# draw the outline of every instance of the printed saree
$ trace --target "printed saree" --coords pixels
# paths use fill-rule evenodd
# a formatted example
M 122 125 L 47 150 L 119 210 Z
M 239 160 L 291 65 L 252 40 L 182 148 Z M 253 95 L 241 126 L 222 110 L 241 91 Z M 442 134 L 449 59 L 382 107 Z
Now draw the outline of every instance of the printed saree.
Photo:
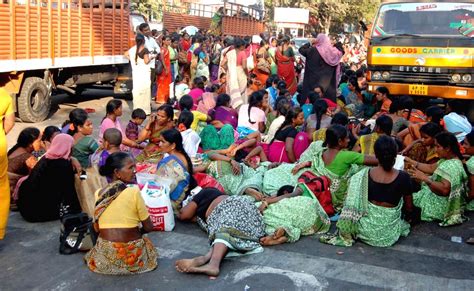
M 388 208 L 375 205 L 368 201 L 368 190 L 369 168 L 364 168 L 350 179 L 347 196 L 339 219 L 336 225 L 338 231 L 334 234 L 324 235 L 320 237 L 320 242 L 333 245 L 349 247 L 353 244 L 355 239 L 359 239 L 369 245 L 379 247 L 388 247 L 396 243 L 401 236 L 408 236 L 410 227 L 408 223 L 401 219 L 401 212 L 403 201 L 402 199 L 398 206 L 393 208 Z
M 451 191 L 448 197 L 439 196 L 432 192 L 430 188 L 424 182 L 420 191 L 413 194 L 413 201 L 414 205 L 421 208 L 421 219 L 424 221 L 442 221 L 438 224 L 441 226 L 449 226 L 463 223 L 466 219 L 464 215 L 465 201 L 466 193 L 467 195 L 466 186 L 467 176 L 465 172 L 461 161 L 456 159 L 451 159 L 449 160 L 440 160 L 438 163 L 438 167 L 433 174 L 431 178 L 434 181 L 438 182 L 444 179 L 450 182 L 451 186 Z

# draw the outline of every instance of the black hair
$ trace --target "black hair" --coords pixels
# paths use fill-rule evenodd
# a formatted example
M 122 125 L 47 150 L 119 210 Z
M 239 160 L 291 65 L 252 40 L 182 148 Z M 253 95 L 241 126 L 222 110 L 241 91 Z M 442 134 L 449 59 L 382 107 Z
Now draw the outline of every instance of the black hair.
M 275 103 L 276 111 L 282 116 L 286 116 L 291 107 L 291 105 L 289 101 L 286 98 L 282 97 L 283 98 L 278 98 L 276 102 Z
M 277 89 L 280 90 L 284 90 L 284 89 L 286 90 L 287 89 L 287 85 L 285 81 L 281 80 L 279 80 L 277 85 Z
M 149 24 L 145 22 L 146 23 L 141 23 L 138 28 L 139 28 L 140 32 L 141 32 L 146 28 L 148 27 L 149 29 Z
M 338 124 L 334 124 L 329 127 L 326 131 L 326 136 L 325 141 L 323 145 L 328 147 L 330 148 L 334 148 L 338 146 L 341 139 L 345 139 L 348 135 L 348 131 L 347 131 L 346 127 L 343 126 Z
M 251 109 L 252 107 L 256 107 L 263 102 L 263 95 L 258 92 L 254 92 L 250 95 L 249 99 L 248 114 L 248 119 L 249 123 L 253 124 L 257 123 L 253 121 L 251 119 Z
M 134 119 L 141 119 L 145 120 L 146 118 L 146 114 L 144 110 L 140 108 L 139 108 L 132 110 L 131 118 Z
M 104 131 L 103 138 L 106 141 L 111 145 L 118 146 L 120 146 L 122 142 L 122 135 L 121 131 L 115 128 L 109 128 Z
M 435 138 L 438 144 L 444 148 L 448 148 L 455 154 L 457 158 L 463 161 L 464 158 L 462 153 L 461 152 L 460 145 L 457 140 L 456 136 L 452 133 L 444 131 L 436 135 Z M 467 176 L 469 176 L 469 172 L 465 163 L 463 163 L 464 170 Z
M 439 125 L 441 124 L 441 120 L 442 120 L 445 114 L 444 110 L 440 107 L 435 105 L 427 108 L 425 111 L 427 117 L 431 117 L 431 122 L 435 123 Z
M 400 109 L 400 102 L 398 98 L 397 98 L 393 100 L 390 106 L 389 111 L 390 114 L 394 114 L 398 112 Z
M 166 130 L 161 133 L 161 135 L 167 142 L 176 144 L 175 145 L 175 150 L 182 154 L 185 158 L 188 165 L 187 169 L 190 177 L 190 181 L 187 192 L 187 195 L 189 195 L 190 191 L 195 188 L 197 184 L 193 176 L 193 166 L 190 158 L 184 149 L 183 145 L 183 141 L 181 133 L 177 130 L 173 128 L 173 129 Z
M 220 106 L 228 106 L 230 103 L 231 99 L 229 95 L 224 93 L 217 96 L 216 104 L 216 108 Z
M 186 94 L 187 95 L 183 95 L 179 101 L 179 108 L 182 110 L 186 110 L 184 109 L 191 111 L 194 105 L 194 101 L 192 97 L 191 96 Z
M 224 72 L 223 72 L 219 75 L 219 79 L 220 79 L 226 76 L 227 74 Z
M 412 111 L 415 105 L 413 98 L 405 95 L 405 96 L 400 97 L 400 109 L 404 109 L 408 110 L 408 115 L 406 119 L 409 121 L 411 116 Z
M 42 141 L 46 141 L 51 142 L 52 138 L 55 133 L 59 133 L 62 131 L 56 126 L 48 126 L 43 130 Z
M 453 100 L 449 100 L 448 103 L 447 103 L 452 112 L 462 115 L 466 114 L 465 113 L 465 106 L 464 102 L 460 100 L 452 99 Z
M 390 136 L 393 128 L 393 121 L 390 117 L 386 115 L 381 115 L 383 116 L 379 116 L 376 120 L 376 127 L 385 134 L 389 136 Z
M 197 88 L 203 89 L 204 91 L 205 84 L 204 86 L 205 82 L 205 81 L 203 76 L 199 77 L 194 78 L 193 83 L 193 85 Z
M 125 166 L 125 162 L 129 159 L 133 160 L 133 159 L 128 153 L 122 152 L 115 152 L 108 156 L 106 160 L 104 165 L 99 168 L 99 174 L 107 177 L 112 178 L 115 171 L 115 170 L 119 170 L 123 168 Z
M 118 99 L 113 99 L 109 101 L 106 106 L 106 115 L 111 114 L 113 114 L 115 110 L 116 110 L 122 106 L 122 101 Z M 106 117 L 105 115 L 104 120 Z
M 161 105 L 157 110 L 157 112 L 160 111 L 164 111 L 166 114 L 169 120 L 173 120 L 174 115 L 174 111 L 172 106 L 168 104 L 163 104 L 165 105 Z
M 303 106 L 306 102 L 306 101 L 308 98 L 308 96 L 301 93 L 302 94 L 298 94 L 296 98 L 300 106 Z
M 235 48 L 237 49 L 243 46 L 245 47 L 246 45 L 245 41 L 240 38 L 235 38 L 233 42 Z
M 173 83 L 173 103 L 175 102 L 177 98 L 176 95 L 176 84 L 183 81 L 184 79 L 184 77 L 182 75 L 178 74 L 175 78 L 174 82 Z
M 285 95 L 289 93 L 290 92 L 286 89 L 280 89 L 279 94 L 280 97 L 284 97 Z
M 317 99 L 313 106 L 313 111 L 316 116 L 317 121 L 316 124 L 316 130 L 319 130 L 321 125 L 321 122 L 323 115 L 327 113 L 328 107 L 327 103 L 325 100 L 321 99 L 318 100 Z
M 467 140 L 469 142 L 470 146 L 474 146 L 474 130 L 472 131 L 468 134 L 466 135 L 465 140 Z
M 263 38 L 260 42 L 260 47 L 262 47 L 268 44 L 268 43 L 269 42 L 264 39 Z
M 25 148 L 31 145 L 39 138 L 41 133 L 40 130 L 34 127 L 27 127 L 21 131 L 17 139 L 17 143 L 8 151 L 7 156 L 11 154 L 20 147 Z
M 325 92 L 324 88 L 322 86 L 318 85 L 314 87 L 313 91 L 317 88 L 319 88 L 321 92 L 321 93 L 324 97 Z
M 386 95 L 388 98 L 390 94 L 388 88 L 387 88 L 383 86 L 379 87 L 375 90 L 382 94 Z
M 291 125 L 293 121 L 293 119 L 297 118 L 298 114 L 300 114 L 302 111 L 300 107 L 290 108 L 285 116 L 285 120 L 284 121 L 275 133 L 275 135 L 270 143 L 271 145 L 274 141 L 279 132 L 280 132 L 286 127 L 289 125 Z
M 179 124 L 183 123 L 187 130 L 188 129 L 189 129 L 194 120 L 194 116 L 193 115 L 190 111 L 186 110 L 183 110 L 180 114 L 179 118 L 178 119 L 178 124 Z
M 309 98 L 309 102 L 314 105 L 317 100 L 320 99 L 320 95 L 317 93 L 313 91 L 309 92 L 307 98 Z
M 340 84 L 345 83 L 347 83 L 349 79 L 349 77 L 345 74 L 343 74 L 340 79 Z
M 68 129 L 68 134 L 72 136 L 76 133 L 78 132 L 78 127 L 80 126 L 84 126 L 85 123 L 89 117 L 87 112 L 84 109 L 78 108 L 72 110 L 69 114 L 69 120 L 64 123 L 71 124 L 75 127 L 72 129 Z
M 331 121 L 331 125 L 335 124 L 339 124 L 340 125 L 345 126 L 349 123 L 349 119 L 347 115 L 343 112 L 338 112 L 333 116 Z
M 348 83 L 352 85 L 355 89 L 356 92 L 360 93 L 361 91 L 361 90 L 358 83 L 357 77 L 350 77 Z
M 434 138 L 436 135 L 443 131 L 443 129 L 439 126 L 441 125 L 431 122 L 425 124 L 420 127 L 420 132 L 425 134 L 429 136 Z
M 290 185 L 285 185 L 281 187 L 277 192 L 277 197 L 284 195 L 288 193 L 292 193 L 295 187 Z
M 273 86 L 273 84 L 279 85 L 278 84 L 280 80 L 278 76 L 279 75 L 274 74 L 269 76 L 266 82 L 266 87 L 268 88 Z
M 392 137 L 386 136 L 382 136 L 377 139 L 374 145 L 374 149 L 375 155 L 378 160 L 380 166 L 386 171 L 391 171 L 395 163 L 398 151 L 398 147 L 395 141 Z
M 139 48 L 146 43 L 145 37 L 141 34 L 137 34 L 135 39 L 136 45 L 135 60 L 134 60 L 136 65 L 138 60 L 139 54 Z M 144 58 L 144 56 L 140 56 L 143 58 Z

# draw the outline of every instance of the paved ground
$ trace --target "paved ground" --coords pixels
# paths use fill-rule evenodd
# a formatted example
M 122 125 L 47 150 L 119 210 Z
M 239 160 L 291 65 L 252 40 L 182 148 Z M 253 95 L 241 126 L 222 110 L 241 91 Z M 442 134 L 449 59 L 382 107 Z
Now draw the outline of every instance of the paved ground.
M 459 236 L 464 239 L 474 235 L 474 214 L 470 214 L 471 221 L 459 226 L 442 228 L 433 223 L 424 223 L 413 228 L 409 236 L 400 240 L 393 248 L 374 248 L 359 242 L 351 248 L 339 248 L 318 243 L 317 236 L 306 237 L 294 244 L 288 244 L 267 248 L 260 254 L 224 260 L 220 277 L 216 280 L 209 280 L 206 276 L 187 275 L 176 272 L 173 264 L 176 259 L 186 258 L 205 253 L 208 248 L 207 236 L 196 226 L 191 224 L 178 223 L 174 231 L 166 233 L 153 233 L 149 235 L 160 253 L 158 270 L 143 275 L 124 277 L 104 276 L 91 273 L 83 263 L 82 254 L 64 256 L 58 254 L 59 222 L 39 223 L 34 224 L 25 222 L 18 213 L 11 213 L 6 240 L 0 242 L 0 290 L 79 290 L 102 289 L 125 290 L 317 290 L 321 289 L 340 290 L 371 290 L 392 289 L 425 290 L 471 290 L 474 285 L 474 247 L 466 244 L 451 242 L 451 236 Z M 86 99 L 78 106 L 95 108 L 97 113 L 91 115 L 97 130 L 108 98 L 93 100 Z M 51 124 L 61 125 L 73 105 L 60 104 L 59 109 L 50 120 L 36 125 L 41 128 Z M 11 146 L 21 128 L 27 125 L 18 123 L 8 139 Z M 93 91 L 88 97 L 109 96 L 107 92 Z M 127 103 L 123 110 L 129 115 Z M 59 98 L 62 103 L 68 98 Z M 125 115 L 123 121 L 129 120 Z

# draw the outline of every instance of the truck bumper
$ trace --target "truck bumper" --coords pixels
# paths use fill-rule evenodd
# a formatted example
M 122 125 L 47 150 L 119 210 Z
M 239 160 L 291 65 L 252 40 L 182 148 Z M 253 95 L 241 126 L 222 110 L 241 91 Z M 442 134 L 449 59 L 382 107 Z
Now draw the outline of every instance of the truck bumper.
M 379 87 L 383 86 L 387 88 L 392 95 L 408 95 L 426 97 L 442 98 L 451 99 L 467 99 L 474 100 L 474 88 L 470 87 L 447 86 L 435 85 L 428 85 L 428 94 L 426 95 L 410 94 L 409 87 L 412 84 L 397 83 L 371 82 L 370 81 L 368 87 L 369 91 L 373 92 Z

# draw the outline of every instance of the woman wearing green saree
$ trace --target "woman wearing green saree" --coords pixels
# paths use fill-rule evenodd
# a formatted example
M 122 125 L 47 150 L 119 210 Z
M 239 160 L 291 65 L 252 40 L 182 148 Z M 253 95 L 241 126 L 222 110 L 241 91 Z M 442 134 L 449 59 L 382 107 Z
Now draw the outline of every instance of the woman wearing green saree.
M 356 238 L 368 244 L 377 247 L 388 247 L 397 242 L 400 236 L 407 236 L 409 232 L 409 224 L 401 219 L 402 213 L 402 207 L 405 201 L 405 208 L 408 213 L 412 213 L 412 191 L 410 177 L 407 173 L 393 169 L 397 154 L 398 147 L 393 139 L 384 135 L 376 141 L 374 147 L 375 153 L 380 165 L 372 169 L 364 168 L 350 179 L 347 196 L 338 221 L 336 225 L 338 231 L 334 234 L 320 236 L 320 242 L 340 246 L 351 246 Z
M 421 208 L 421 219 L 424 221 L 440 221 L 439 226 L 449 226 L 463 223 L 466 219 L 464 216 L 464 212 L 467 194 L 467 176 L 466 171 L 462 162 L 463 157 L 460 151 L 460 147 L 455 136 L 447 132 L 439 133 L 435 138 L 435 144 L 437 153 L 440 160 L 435 164 L 423 164 L 405 157 L 405 162 L 412 166 L 408 171 L 412 177 L 422 183 L 421 190 L 413 195 L 413 199 L 414 205 Z
M 298 177 L 306 170 L 310 170 L 319 176 L 327 176 L 331 181 L 330 187 L 333 205 L 337 212 L 341 208 L 347 191 L 347 182 L 352 175 L 357 172 L 358 165 L 378 165 L 377 159 L 372 156 L 366 156 L 362 154 L 346 150 L 349 144 L 349 139 L 347 129 L 341 125 L 336 124 L 327 129 L 324 145 L 321 141 L 313 142 L 307 150 L 300 156 L 300 163 L 295 165 L 289 164 L 283 164 L 277 168 L 267 171 L 264 178 L 264 192 L 270 195 L 276 193 L 281 186 L 286 185 L 296 185 Z
M 306 196 L 300 196 L 301 192 L 293 192 L 293 187 L 288 185 L 281 188 L 278 192 L 277 197 L 264 199 L 259 208 L 263 215 L 266 236 L 260 239 L 260 243 L 264 246 L 276 245 L 287 242 L 292 243 L 298 241 L 303 234 L 305 236 L 317 233 L 324 233 L 328 231 L 330 227 L 330 221 L 328 216 L 315 197 L 311 198 Z

